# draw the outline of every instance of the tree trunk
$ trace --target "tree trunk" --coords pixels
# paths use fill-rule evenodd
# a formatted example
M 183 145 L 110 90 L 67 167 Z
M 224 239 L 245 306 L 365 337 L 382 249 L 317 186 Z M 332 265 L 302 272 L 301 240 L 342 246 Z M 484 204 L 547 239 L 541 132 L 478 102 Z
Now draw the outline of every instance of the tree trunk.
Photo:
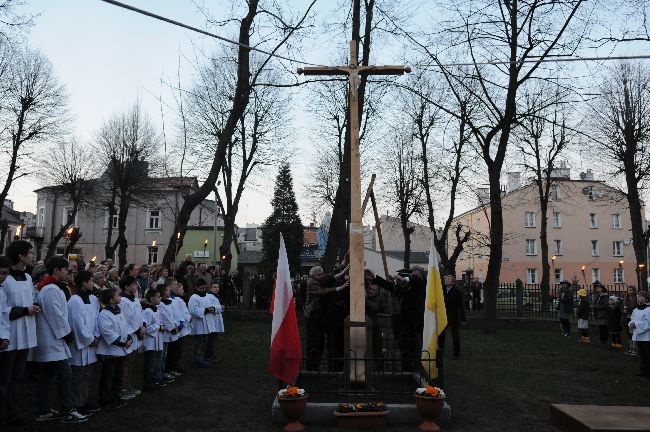
M 551 281 L 548 246 L 548 235 L 547 231 L 548 223 L 547 219 L 548 205 L 548 198 L 545 199 L 542 197 L 540 209 L 541 210 L 540 221 L 540 245 L 541 253 L 542 275 L 540 287 L 541 289 L 542 311 L 547 311 L 549 304 L 549 297 Z
M 484 334 L 496 334 L 497 315 L 496 304 L 500 272 L 502 261 L 503 222 L 500 177 L 500 169 L 496 170 L 489 170 L 490 194 L 490 236 L 491 252 L 489 258 L 486 278 L 484 283 L 485 305 L 483 313 L 483 325 L 482 330 Z
M 126 238 L 126 222 L 130 205 L 130 200 L 125 191 L 120 193 L 120 208 L 118 220 L 118 237 L 116 241 L 119 245 L 118 256 L 118 267 L 121 271 L 127 264 L 126 252 L 128 246 L 128 242 Z M 115 245 L 113 247 L 114 250 Z
M 181 232 L 181 237 L 178 243 L 178 248 L 182 247 L 185 232 L 193 210 L 197 206 L 213 191 L 225 158 L 227 149 L 236 130 L 237 123 L 246 110 L 250 95 L 250 57 L 249 49 L 240 46 L 238 50 L 238 65 L 237 82 L 230 112 L 224 128 L 218 138 L 217 149 L 208 175 L 204 183 L 194 192 L 184 197 L 184 201 L 177 219 L 177 232 Z M 248 45 L 250 41 L 250 30 L 257 12 L 258 0 L 250 0 L 247 16 L 241 20 L 238 42 L 243 45 Z M 168 247 L 163 258 L 163 266 L 167 266 L 175 257 L 175 248 Z M 169 240 L 169 245 L 175 244 L 177 234 L 173 233 Z
M 648 287 L 647 274 L 648 276 L 647 259 L 648 242 L 644 228 L 644 224 L 638 187 L 636 176 L 636 169 L 634 165 L 634 159 L 630 164 L 627 160 L 625 165 L 631 165 L 630 169 L 626 166 L 625 172 L 627 187 L 627 198 L 629 207 L 631 223 L 633 245 L 635 253 L 636 261 L 635 271 L 639 273 L 638 278 L 640 279 L 635 283 L 640 283 L 638 290 L 647 291 Z M 641 264 L 645 265 L 642 269 L 637 266 Z
M 233 240 L 234 222 L 234 215 L 238 211 L 231 209 L 231 214 L 224 215 L 224 234 L 222 244 L 219 249 L 220 251 L 221 269 L 225 270 L 229 273 L 232 263 L 231 245 Z M 225 259 L 221 258 L 225 256 Z
M 414 232 L 412 228 L 408 227 L 408 222 L 404 223 L 403 221 L 402 225 L 402 229 L 404 238 L 404 269 L 410 269 L 410 264 L 411 242 L 411 233 Z
M 111 193 L 111 200 L 108 208 L 109 212 L 108 221 L 107 233 L 107 237 L 104 249 L 105 249 L 105 259 L 114 259 L 114 248 L 112 244 L 113 225 L 112 221 L 115 214 L 116 191 L 114 188 Z

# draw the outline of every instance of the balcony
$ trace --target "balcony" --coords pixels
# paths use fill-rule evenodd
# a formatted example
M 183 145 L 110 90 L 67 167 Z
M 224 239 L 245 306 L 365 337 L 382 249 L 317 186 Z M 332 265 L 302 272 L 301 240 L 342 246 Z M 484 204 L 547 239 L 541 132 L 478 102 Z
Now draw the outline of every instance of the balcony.
M 32 227 L 26 227 L 25 230 L 24 237 L 34 240 L 43 240 L 44 236 L 44 228 L 42 227 L 30 226 Z

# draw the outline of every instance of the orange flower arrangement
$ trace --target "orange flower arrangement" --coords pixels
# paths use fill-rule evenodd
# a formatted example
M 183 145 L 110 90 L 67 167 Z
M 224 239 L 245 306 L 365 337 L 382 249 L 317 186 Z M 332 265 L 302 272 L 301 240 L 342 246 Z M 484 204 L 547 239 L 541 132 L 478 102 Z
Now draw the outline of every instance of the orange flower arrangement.
M 297 387 L 295 386 L 287 386 L 286 388 L 279 391 L 278 393 L 278 397 L 284 399 L 294 399 L 299 398 L 305 396 L 305 390 Z
M 416 389 L 416 395 L 431 398 L 438 398 L 443 399 L 447 397 L 444 392 L 441 388 L 428 385 L 428 386 L 421 388 Z

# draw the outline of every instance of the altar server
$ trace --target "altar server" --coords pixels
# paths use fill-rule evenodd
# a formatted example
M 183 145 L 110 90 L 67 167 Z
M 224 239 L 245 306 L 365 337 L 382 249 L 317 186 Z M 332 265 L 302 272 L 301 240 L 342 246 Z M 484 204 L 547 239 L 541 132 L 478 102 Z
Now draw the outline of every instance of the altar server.
M 205 357 L 208 362 L 215 362 L 219 360 L 216 356 L 216 351 L 217 335 L 224 332 L 223 315 L 222 317 L 223 308 L 218 297 L 220 287 L 218 283 L 213 283 L 211 286 L 207 296 L 210 300 L 213 307 L 215 307 L 215 313 L 213 316 L 215 323 L 215 331 L 210 333 L 208 336 L 205 352 Z
M 47 276 L 37 286 L 38 295 L 35 302 L 40 305 L 41 310 L 36 319 L 36 329 L 38 344 L 32 351 L 32 359 L 37 365 L 38 376 L 37 403 L 38 414 L 35 421 L 46 421 L 54 419 L 60 419 L 62 423 L 83 423 L 89 418 L 74 409 L 72 394 L 72 374 L 70 362 L 71 353 L 67 343 L 73 341 L 72 329 L 69 322 L 66 294 L 70 295 L 65 282 L 68 276 L 68 261 L 61 257 L 52 257 L 46 263 Z M 51 409 L 49 397 L 51 380 L 56 374 L 57 380 L 57 386 L 60 408 L 59 412 Z
M 143 371 L 144 379 L 144 385 L 143 390 L 148 391 L 155 391 L 166 384 L 159 382 L 159 371 L 161 370 L 164 350 L 163 334 L 165 329 L 162 323 L 160 314 L 158 307 L 161 302 L 161 296 L 159 291 L 154 288 L 149 288 L 145 293 L 145 299 L 146 303 L 143 307 L 144 314 L 145 334 L 143 345 L 145 350 Z
M 73 404 L 80 413 L 86 415 L 99 411 L 100 407 L 89 401 L 89 392 L 94 368 L 97 361 L 96 348 L 99 341 L 99 330 L 97 324 L 99 312 L 99 299 L 92 293 L 94 289 L 93 276 L 89 271 L 81 270 L 75 278 L 76 292 L 68 302 L 68 318 L 73 331 L 73 340 L 70 344 L 72 376 L 72 394 Z
M 161 322 L 164 328 L 163 335 L 164 349 L 163 360 L 159 374 L 158 379 L 161 382 L 174 382 L 173 376 L 165 371 L 165 366 L 167 361 L 167 357 L 169 353 L 169 348 L 170 344 L 178 339 L 178 335 L 180 322 L 176 320 L 174 312 L 173 302 L 170 298 L 171 286 L 176 282 L 174 278 L 166 278 L 164 286 L 160 284 L 158 288 L 161 294 L 161 302 L 158 308 L 161 319 Z
M 100 292 L 100 299 L 105 308 L 98 315 L 98 326 L 100 334 L 100 338 L 97 348 L 97 354 L 102 360 L 102 368 L 99 389 L 99 399 L 100 405 L 115 409 L 127 404 L 120 396 L 122 381 L 122 372 L 124 359 L 133 344 L 133 338 L 125 317 L 120 308 L 121 297 L 113 287 Z
M 142 392 L 134 388 L 132 384 L 132 373 L 134 360 L 137 353 L 138 346 L 140 342 L 144 337 L 143 312 L 138 296 L 137 298 L 138 287 L 136 278 L 127 274 L 119 281 L 119 285 L 122 292 L 122 300 L 120 306 L 133 340 L 133 343 L 127 351 L 127 355 L 124 360 L 122 372 L 122 389 L 121 398 L 125 400 L 129 400 L 134 398 Z
M 190 326 L 191 317 L 187 305 L 184 300 L 184 294 L 183 285 L 177 282 L 170 284 L 171 292 L 170 298 L 172 301 L 172 305 L 175 319 L 178 323 L 178 337 L 168 345 L 168 349 L 165 368 L 166 372 L 172 376 L 179 376 L 184 370 L 180 367 L 180 363 L 183 349 L 184 338 L 189 335 L 191 331 Z
M 196 283 L 195 288 L 195 293 L 189 298 L 189 311 L 193 318 L 192 325 L 192 333 L 194 336 L 194 358 L 196 366 L 200 368 L 207 368 L 208 364 L 205 358 L 205 350 L 209 333 L 216 332 L 216 327 L 214 317 L 217 309 L 212 305 L 211 296 L 207 296 L 207 282 L 203 279 L 199 278 Z
M 4 311 L 9 313 L 9 331 L 7 349 L 0 351 L 0 420 L 9 426 L 26 426 L 26 420 L 18 416 L 16 392 L 24 374 L 25 366 L 29 349 L 35 347 L 37 342 L 35 317 L 40 311 L 40 307 L 34 303 L 33 289 L 31 277 L 24 270 L 33 263 L 32 246 L 29 242 L 22 240 L 12 242 L 7 248 L 6 253 L 11 263 L 11 267 L 3 284 L 3 291 L 5 298 Z

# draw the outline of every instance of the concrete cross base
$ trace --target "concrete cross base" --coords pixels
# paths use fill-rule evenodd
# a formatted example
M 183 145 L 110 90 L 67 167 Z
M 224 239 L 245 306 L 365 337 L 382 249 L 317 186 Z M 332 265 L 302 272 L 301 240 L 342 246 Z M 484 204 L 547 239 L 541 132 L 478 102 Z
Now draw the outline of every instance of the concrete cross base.
M 338 406 L 338 402 L 328 402 L 324 403 L 308 403 L 306 410 L 300 421 L 306 425 L 336 425 L 336 420 L 334 413 Z M 412 404 L 387 404 L 389 412 L 387 419 L 387 425 L 416 425 L 422 422 L 421 418 L 414 403 Z M 284 424 L 288 422 L 283 415 L 276 397 L 272 405 L 272 422 L 275 424 Z M 451 424 L 451 407 L 445 402 L 443 410 L 438 418 L 436 419 L 436 423 L 443 426 Z
M 650 407 L 618 406 L 577 405 L 559 404 L 553 404 L 551 408 L 551 420 L 554 426 L 564 432 L 650 432 Z

